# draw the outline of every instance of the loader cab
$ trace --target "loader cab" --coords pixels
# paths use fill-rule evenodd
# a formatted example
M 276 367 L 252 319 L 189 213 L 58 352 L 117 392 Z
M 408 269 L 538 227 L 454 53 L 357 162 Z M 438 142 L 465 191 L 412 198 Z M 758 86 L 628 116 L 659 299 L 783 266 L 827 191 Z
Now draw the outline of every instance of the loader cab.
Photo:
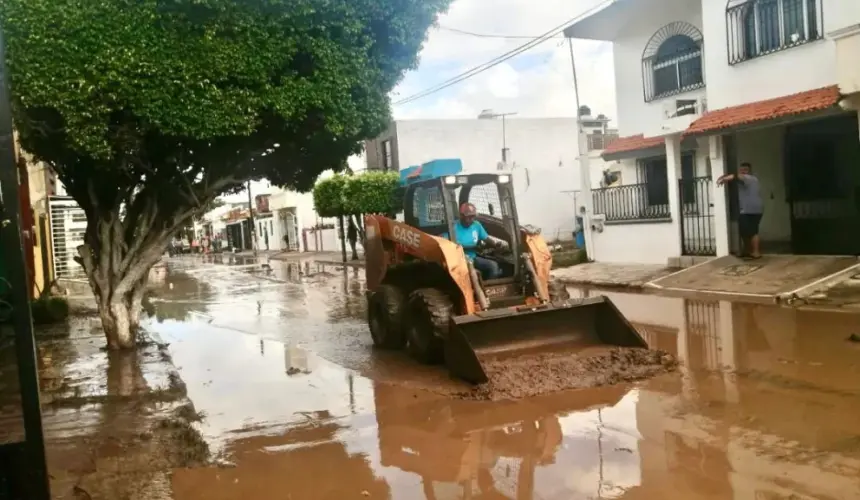
M 432 178 L 411 183 L 406 188 L 404 195 L 404 218 L 406 223 L 434 236 L 454 235 L 454 227 L 459 217 L 459 206 L 467 202 L 476 206 L 477 218 L 491 236 L 507 242 L 510 249 L 509 255 L 483 255 L 498 262 L 503 272 L 503 280 L 519 277 L 521 267 L 518 257 L 521 245 L 516 207 L 510 175 L 482 174 L 459 174 Z

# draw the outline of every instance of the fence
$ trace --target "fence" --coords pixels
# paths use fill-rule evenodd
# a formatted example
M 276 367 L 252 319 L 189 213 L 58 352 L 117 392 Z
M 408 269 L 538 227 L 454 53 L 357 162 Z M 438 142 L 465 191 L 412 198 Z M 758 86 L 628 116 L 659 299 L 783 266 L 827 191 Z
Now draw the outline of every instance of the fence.
M 50 197 L 49 202 L 50 224 L 51 234 L 54 278 L 67 278 L 80 277 L 84 275 L 83 269 L 74 259 L 77 254 L 77 247 L 84 243 L 84 235 L 87 227 L 86 214 L 71 197 Z
M 643 221 L 671 219 L 669 203 L 650 203 L 649 199 L 653 200 L 655 196 L 649 194 L 649 186 L 646 182 L 598 189 L 593 190 L 594 214 L 604 214 L 606 222 L 615 222 L 645 220 Z
M 679 196 L 682 209 L 681 214 L 681 228 L 682 250 L 683 255 L 696 256 L 709 256 L 716 255 L 716 241 L 714 235 L 714 219 L 712 198 L 713 186 L 711 176 L 679 179 Z

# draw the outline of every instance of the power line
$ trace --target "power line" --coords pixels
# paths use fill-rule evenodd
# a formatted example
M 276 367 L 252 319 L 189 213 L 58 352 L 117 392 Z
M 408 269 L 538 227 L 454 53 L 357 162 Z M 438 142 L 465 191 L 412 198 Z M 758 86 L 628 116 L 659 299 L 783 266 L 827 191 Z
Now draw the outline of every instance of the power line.
M 480 33 L 454 28 L 439 25 L 438 28 L 442 30 L 460 34 L 470 36 L 481 38 L 498 39 L 527 39 L 532 40 L 540 38 L 542 36 L 518 35 L 492 34 Z M 553 38 L 564 39 L 564 36 L 554 36 Z
M 555 27 L 536 38 L 483 64 L 476 66 L 469 70 L 441 83 L 400 100 L 393 103 L 393 105 L 401 105 L 406 104 L 438 92 L 484 72 L 506 61 L 543 43 L 561 33 L 570 25 L 579 20 L 584 18 L 601 9 L 605 6 L 613 2 L 615 0 L 605 0 L 599 4 Z

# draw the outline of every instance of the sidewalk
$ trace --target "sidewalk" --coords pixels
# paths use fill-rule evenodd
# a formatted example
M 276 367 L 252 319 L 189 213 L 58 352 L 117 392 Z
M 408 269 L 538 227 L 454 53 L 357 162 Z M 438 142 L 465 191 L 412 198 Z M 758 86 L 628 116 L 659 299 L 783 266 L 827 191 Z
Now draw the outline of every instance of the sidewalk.
M 633 288 L 642 288 L 647 283 L 658 278 L 668 275 L 678 270 L 661 265 L 643 264 L 620 264 L 591 262 L 577 265 L 570 267 L 552 270 L 551 277 L 567 285 L 582 286 Z
M 201 418 L 187 398 L 185 388 L 164 345 L 148 340 L 137 350 L 125 353 L 108 353 L 101 350 L 104 340 L 98 317 L 72 316 L 67 325 L 56 325 L 47 330 L 40 328 L 36 331 L 44 431 L 52 493 L 54 499 L 133 499 L 170 498 L 170 476 L 172 469 L 204 463 L 209 459 L 208 447 L 193 424 Z M 13 352 L 8 346 L 0 350 L 0 388 L 0 435 L 14 441 L 23 430 L 20 426 L 20 407 L 15 401 L 21 396 L 10 389 L 18 387 Z

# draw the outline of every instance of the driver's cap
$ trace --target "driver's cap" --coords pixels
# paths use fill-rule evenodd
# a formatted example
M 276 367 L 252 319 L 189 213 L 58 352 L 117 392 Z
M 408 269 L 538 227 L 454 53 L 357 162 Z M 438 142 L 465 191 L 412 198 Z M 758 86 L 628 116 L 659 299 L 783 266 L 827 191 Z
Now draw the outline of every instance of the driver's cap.
M 476 217 L 476 209 L 474 205 L 470 203 L 464 203 L 460 205 L 459 211 L 462 216 L 471 217 Z

